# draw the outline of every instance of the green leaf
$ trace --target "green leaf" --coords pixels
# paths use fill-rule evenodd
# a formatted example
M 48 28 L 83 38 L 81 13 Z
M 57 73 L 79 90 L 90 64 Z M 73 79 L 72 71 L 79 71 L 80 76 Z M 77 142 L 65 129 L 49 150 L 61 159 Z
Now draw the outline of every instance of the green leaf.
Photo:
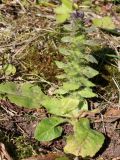
M 73 91 L 79 88 L 80 85 L 78 83 L 70 82 L 64 82 L 62 86 L 60 88 L 59 86 L 59 90 L 58 88 L 54 93 L 61 94 L 65 94 L 69 92 L 69 91 Z
M 67 31 L 72 31 L 73 29 L 72 25 L 70 24 L 66 24 L 62 27 Z
M 82 2 L 82 6 L 83 5 L 87 7 L 87 6 L 90 7 L 92 3 L 92 1 L 90 0 L 85 0 Z
M 88 111 L 88 102 L 85 100 L 84 100 L 79 103 L 79 107 L 80 111 L 84 111 L 82 110 L 87 111 Z
M 57 22 L 62 23 L 66 21 L 68 19 L 69 19 L 71 11 L 66 5 L 62 4 L 62 5 L 58 7 L 54 10 L 56 14 L 56 18 Z
M 86 40 L 84 44 L 86 44 L 86 45 L 91 47 L 93 48 L 97 47 L 95 48 L 99 47 L 99 42 L 94 40 Z M 90 30 L 89 28 L 87 32 L 89 33 L 92 29 L 92 27 Z M 93 31 L 92 30 L 92 32 L 93 32 Z
M 66 48 L 63 47 L 59 47 L 59 53 L 61 53 L 63 55 L 70 55 L 70 51 Z
M 6 64 L 3 66 L 3 70 L 6 76 L 13 75 L 16 73 L 16 69 L 14 65 L 10 64 Z
M 61 118 L 57 117 L 51 117 L 49 118 L 43 119 L 37 126 L 35 132 L 35 134 L 34 135 L 37 140 L 42 141 L 50 141 L 60 136 L 61 136 L 62 130 L 62 128 L 58 126 L 60 124 L 65 122 L 65 120 Z
M 66 79 L 67 77 L 67 75 L 66 74 L 63 74 L 55 76 L 59 79 Z
M 45 99 L 42 103 L 43 106 L 47 109 L 49 113 L 60 116 L 69 117 L 74 117 L 78 115 L 79 113 L 79 99 L 75 98 L 64 98 L 64 97 L 60 99 L 55 98 L 51 98 L 49 97 Z
M 61 38 L 61 42 L 67 43 L 71 43 L 73 40 L 74 39 L 70 36 L 66 36 Z
M 55 13 L 59 15 L 62 15 L 69 14 L 71 10 L 72 9 L 66 6 L 66 5 L 62 3 L 62 5 L 56 8 L 55 9 Z
M 26 83 L 18 84 L 10 82 L 6 82 L 8 83 L 1 83 L 0 86 L 0 94 L 3 95 L 5 94 L 11 102 L 17 104 L 15 105 L 31 108 L 36 108 L 40 107 L 40 105 L 45 96 L 39 87 L 35 85 L 29 84 L 31 83 Z
M 84 35 L 80 35 L 73 38 L 73 43 L 76 45 L 80 44 L 84 44 L 85 42 L 85 36 Z
M 78 80 L 83 86 L 90 87 L 94 87 L 96 85 L 90 81 L 86 78 L 81 76 L 81 77 L 78 78 Z
M 82 89 L 82 90 L 78 92 L 81 97 L 88 98 L 96 97 L 98 95 L 94 93 L 93 92 L 91 88 L 86 88 Z
M 115 29 L 115 26 L 113 22 L 112 23 L 112 18 L 108 16 L 101 18 L 96 18 L 93 20 L 93 24 L 98 27 L 106 29 Z
M 67 143 L 65 147 L 64 148 L 65 153 L 67 153 L 72 154 L 76 156 L 82 156 L 83 158 L 86 157 L 90 157 L 88 156 L 92 157 L 97 153 L 102 146 L 104 142 L 104 136 L 100 133 L 96 131 L 91 129 L 90 127 L 89 120 L 85 118 L 81 118 L 80 120 L 74 123 L 74 134 L 69 136 L 68 135 L 67 142 Z
M 62 0 L 62 5 L 54 9 L 56 10 L 54 10 L 56 14 L 56 20 L 60 23 L 62 23 L 65 22 L 68 18 L 69 20 L 70 14 L 72 12 L 72 8 L 73 2 L 70 0 Z
M 67 9 L 68 7 L 71 11 L 72 10 L 73 0 L 62 0 L 62 2 L 66 7 L 67 5 Z
M 60 88 L 56 90 L 55 89 L 54 94 L 59 94 L 63 95 L 67 93 L 68 93 L 68 91 L 63 89 L 64 88 Z
M 68 13 L 64 14 L 60 14 L 56 15 L 56 18 L 57 22 L 62 23 L 68 19 L 69 19 L 70 15 L 71 14 Z
M 85 75 L 85 76 L 89 78 L 93 78 L 94 76 L 98 75 L 99 72 L 92 68 L 88 66 L 84 67 L 81 67 L 81 73 Z
M 97 60 L 91 55 L 87 55 L 89 56 L 85 56 L 85 59 L 89 62 L 98 64 Z
M 120 61 L 120 56 L 114 55 L 112 55 L 106 54 L 106 56 L 113 58 L 119 59 Z
M 59 61 L 55 61 L 56 64 L 58 68 L 62 69 L 66 67 L 67 65 L 64 63 Z

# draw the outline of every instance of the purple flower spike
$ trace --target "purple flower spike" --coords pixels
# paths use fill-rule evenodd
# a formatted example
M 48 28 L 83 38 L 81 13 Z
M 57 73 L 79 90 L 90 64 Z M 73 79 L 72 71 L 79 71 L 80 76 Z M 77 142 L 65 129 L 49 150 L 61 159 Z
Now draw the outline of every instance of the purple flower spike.
M 78 18 L 83 19 L 84 17 L 84 12 L 82 11 L 74 11 L 73 13 L 73 17 L 76 18 Z

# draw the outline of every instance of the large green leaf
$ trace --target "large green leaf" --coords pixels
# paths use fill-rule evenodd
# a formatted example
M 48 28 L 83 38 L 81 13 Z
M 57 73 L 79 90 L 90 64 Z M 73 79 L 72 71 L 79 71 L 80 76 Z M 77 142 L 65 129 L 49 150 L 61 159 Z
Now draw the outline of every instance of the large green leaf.
M 47 109 L 49 113 L 61 116 L 68 117 L 74 117 L 78 115 L 79 111 L 79 103 L 80 103 L 79 99 L 75 98 L 70 98 L 72 97 L 66 98 L 64 98 L 64 97 L 60 99 L 56 98 L 49 98 L 49 97 L 45 99 L 42 103 L 43 106 Z
M 67 153 L 74 154 L 76 156 L 89 157 L 87 156 L 93 157 L 99 150 L 103 144 L 104 142 L 104 136 L 100 133 L 96 131 L 91 129 L 90 127 L 89 120 L 87 118 L 83 118 L 78 121 L 74 123 L 74 134 L 69 136 L 68 135 L 67 142 L 67 143 L 65 147 L 64 146 L 64 151 Z
M 45 96 L 39 87 L 35 85 L 29 83 L 15 84 L 17 83 L 8 82 L 6 83 L 1 83 L 0 86 L 0 95 L 5 95 L 5 97 L 9 97 L 8 98 L 11 102 L 17 104 L 15 105 L 31 108 L 35 108 L 40 107 L 41 102 L 44 98 Z
M 44 119 L 37 125 L 35 132 L 35 133 L 34 135 L 37 140 L 42 141 L 50 141 L 60 136 L 61 136 L 62 130 L 62 128 L 58 126 L 60 124 L 64 122 L 65 122 L 65 120 L 61 118 L 57 117 L 52 117 Z

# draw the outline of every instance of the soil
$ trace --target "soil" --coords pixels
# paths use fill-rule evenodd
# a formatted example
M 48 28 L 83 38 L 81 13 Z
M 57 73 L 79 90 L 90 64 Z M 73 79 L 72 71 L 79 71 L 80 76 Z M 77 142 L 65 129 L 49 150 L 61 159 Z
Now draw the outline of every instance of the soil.
M 35 5 L 33 1 L 26 1 L 26 7 L 22 8 L 21 4 L 13 3 L 11 0 L 6 3 L 1 3 L 0 6 L 1 19 L 0 26 L 0 46 L 1 50 L 0 65 L 2 65 L 8 62 L 13 64 L 17 67 L 17 72 L 15 76 L 7 77 L 3 76 L 0 71 L 1 79 L 0 77 L 1 82 L 9 80 L 15 81 L 22 80 L 20 81 L 26 80 L 43 82 L 42 86 L 43 90 L 47 90 L 50 84 L 44 85 L 44 81 L 56 84 L 60 83 L 56 80 L 56 74 L 61 72 L 55 65 L 54 60 L 63 60 L 63 56 L 59 55 L 57 48 L 59 44 L 58 35 L 60 39 L 60 29 L 57 29 L 58 32 L 53 36 L 52 32 L 52 28 L 56 28 L 54 17 L 53 9 L 43 6 L 39 6 Z M 15 160 L 23 159 L 30 160 L 53 160 L 59 156 L 64 155 L 63 150 L 64 145 L 65 147 L 65 136 L 73 132 L 72 126 L 68 124 L 63 125 L 63 136 L 51 142 L 45 143 L 36 141 L 34 138 L 34 131 L 36 126 L 38 122 L 45 118 L 50 116 L 44 108 L 36 109 L 26 109 L 11 103 L 7 100 L 0 100 L 0 142 L 5 144 L 7 150 L 10 156 Z M 119 72 L 110 65 L 110 61 L 105 59 L 101 61 L 100 54 L 97 53 L 96 59 L 97 57 L 100 65 L 99 70 L 102 75 L 93 80 L 94 82 L 98 82 L 97 86 L 95 90 L 99 93 L 99 97 L 95 99 L 89 100 L 90 104 L 90 109 L 101 108 L 101 114 L 92 116 L 89 116 L 91 123 L 92 128 L 96 129 L 104 134 L 106 139 L 104 144 L 100 151 L 97 153 L 95 157 L 89 160 L 116 160 L 120 159 L 120 110 L 118 102 L 119 98 L 118 91 L 113 81 L 110 81 L 114 74 L 116 80 L 120 82 Z M 112 11 L 109 9 L 110 5 L 109 3 L 105 5 L 98 1 L 93 2 L 97 3 L 99 7 L 103 7 L 103 12 L 100 14 L 107 15 L 109 11 L 118 27 L 120 26 L 118 22 L 119 16 L 118 12 L 113 11 L 118 10 L 118 6 L 114 6 Z M 106 41 L 104 32 L 101 31 L 97 32 L 99 39 L 104 40 L 104 44 L 108 44 L 110 40 L 114 40 L 112 38 Z M 109 45 L 106 50 L 113 49 Z M 92 40 L 96 36 L 95 34 L 91 36 Z M 103 50 L 100 50 L 100 53 L 104 54 Z M 58 4 L 57 0 L 54 4 Z M 67 155 L 72 159 L 71 155 Z M 115 17 L 118 13 L 118 18 Z M 117 13 L 114 16 L 113 13 Z M 1 32 L 4 31 L 4 34 Z M 43 78 L 41 81 L 41 77 Z

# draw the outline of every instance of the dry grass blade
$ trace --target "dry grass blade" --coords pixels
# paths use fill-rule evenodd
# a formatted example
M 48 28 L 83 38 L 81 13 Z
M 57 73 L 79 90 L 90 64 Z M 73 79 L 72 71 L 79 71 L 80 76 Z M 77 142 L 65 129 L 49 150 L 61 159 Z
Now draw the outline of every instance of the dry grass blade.
M 9 155 L 7 152 L 3 143 L 0 143 L 0 160 L 13 160 Z

